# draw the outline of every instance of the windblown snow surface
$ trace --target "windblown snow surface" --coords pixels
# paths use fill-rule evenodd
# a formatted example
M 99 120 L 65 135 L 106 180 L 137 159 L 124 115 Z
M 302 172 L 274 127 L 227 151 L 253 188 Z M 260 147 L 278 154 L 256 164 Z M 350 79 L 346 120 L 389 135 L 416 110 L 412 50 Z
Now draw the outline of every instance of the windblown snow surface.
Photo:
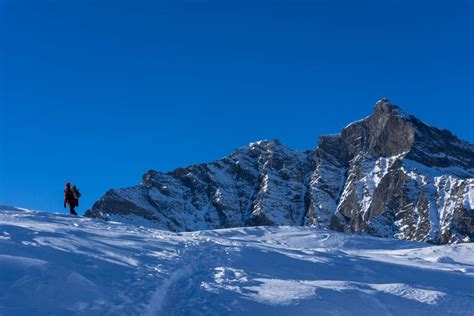
M 267 227 L 241 228 L 183 233 L 175 233 L 112 222 L 4 207 L 0 207 L 0 315 L 9 315 L 474 315 L 474 244 L 457 244 L 441 246 L 371 237 L 366 235 L 349 235 L 306 227 Z

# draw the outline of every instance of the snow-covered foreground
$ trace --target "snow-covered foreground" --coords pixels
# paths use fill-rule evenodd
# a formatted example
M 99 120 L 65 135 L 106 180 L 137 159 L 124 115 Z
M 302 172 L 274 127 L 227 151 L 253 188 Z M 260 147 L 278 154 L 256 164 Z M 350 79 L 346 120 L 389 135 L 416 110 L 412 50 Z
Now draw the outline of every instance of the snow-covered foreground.
M 245 228 L 187 233 L 174 233 L 110 222 L 0 207 L 0 315 L 62 315 L 67 314 L 90 315 L 438 315 L 474 315 L 474 244 L 437 246 L 357 235 L 350 235 L 299 227 L 261 228 Z

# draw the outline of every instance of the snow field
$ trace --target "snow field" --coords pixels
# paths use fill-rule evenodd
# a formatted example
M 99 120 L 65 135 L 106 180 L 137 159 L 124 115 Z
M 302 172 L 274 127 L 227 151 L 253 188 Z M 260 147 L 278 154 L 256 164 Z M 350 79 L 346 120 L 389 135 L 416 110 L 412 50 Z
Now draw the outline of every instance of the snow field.
M 265 227 L 241 228 L 183 233 L 175 233 L 112 222 L 0 207 L 0 262 L 0 315 L 7 315 L 296 315 L 472 315 L 474 310 L 474 244 L 460 244 L 439 246 L 359 235 L 349 235 L 306 227 Z

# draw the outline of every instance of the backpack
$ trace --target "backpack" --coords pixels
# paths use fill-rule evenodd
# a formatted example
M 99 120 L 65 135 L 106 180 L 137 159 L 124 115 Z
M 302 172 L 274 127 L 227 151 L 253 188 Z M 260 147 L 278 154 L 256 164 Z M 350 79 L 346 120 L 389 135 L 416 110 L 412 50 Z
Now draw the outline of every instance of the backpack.
M 81 194 L 76 186 L 73 186 L 71 190 L 75 199 L 78 200 L 81 196 Z

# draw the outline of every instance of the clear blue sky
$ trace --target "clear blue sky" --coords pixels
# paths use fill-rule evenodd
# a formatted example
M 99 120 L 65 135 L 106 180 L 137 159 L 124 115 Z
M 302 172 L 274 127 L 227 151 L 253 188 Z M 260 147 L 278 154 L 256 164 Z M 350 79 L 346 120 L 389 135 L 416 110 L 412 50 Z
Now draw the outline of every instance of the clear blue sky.
M 473 63 L 473 1 L 337 1 L 332 0 L 296 1 L 231 0 L 213 1 L 166 1 L 0 0 L 0 203 L 53 211 L 62 211 L 62 192 L 65 181 L 77 183 L 85 195 L 78 211 L 83 212 L 108 189 L 138 184 L 143 173 L 150 168 L 165 171 L 190 164 L 215 160 L 254 140 L 279 138 L 284 144 L 297 149 L 314 149 L 320 134 L 336 133 L 348 123 L 371 113 L 374 104 L 380 97 L 388 97 L 408 112 L 433 125 L 450 130 L 463 139 L 474 142 Z

